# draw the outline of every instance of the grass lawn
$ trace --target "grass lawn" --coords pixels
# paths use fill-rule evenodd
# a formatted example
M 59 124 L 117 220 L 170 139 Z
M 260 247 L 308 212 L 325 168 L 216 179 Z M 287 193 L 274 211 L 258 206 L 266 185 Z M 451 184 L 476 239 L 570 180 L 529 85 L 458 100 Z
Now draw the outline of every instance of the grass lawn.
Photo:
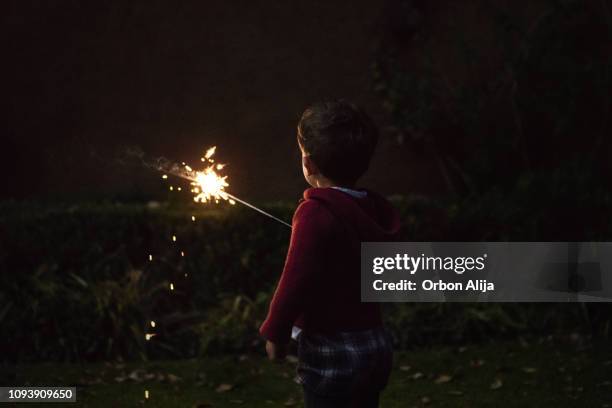
M 612 407 L 612 347 L 600 347 L 581 350 L 574 345 L 559 345 L 544 341 L 539 343 L 509 342 L 459 348 L 435 348 L 396 353 L 394 371 L 389 385 L 383 396 L 381 407 L 582 407 Z M 279 364 L 271 363 L 258 355 L 208 357 L 196 360 L 160 361 L 141 363 L 104 363 L 80 365 L 42 364 L 17 366 L 15 385 L 77 385 L 78 404 L 66 404 L 70 406 L 109 407 L 137 406 L 143 404 L 153 407 L 302 407 L 301 390 L 292 380 L 296 364 L 289 362 Z M 149 398 L 145 400 L 145 390 L 149 391 Z

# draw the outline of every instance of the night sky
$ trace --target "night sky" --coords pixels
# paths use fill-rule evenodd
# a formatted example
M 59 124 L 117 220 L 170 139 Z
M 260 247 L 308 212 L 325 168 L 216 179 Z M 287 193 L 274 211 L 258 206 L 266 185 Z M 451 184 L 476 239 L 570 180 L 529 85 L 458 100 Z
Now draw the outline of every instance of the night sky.
M 1 192 L 3 198 L 63 198 L 164 197 L 159 176 L 134 167 L 118 165 L 116 159 L 123 146 L 137 146 L 150 155 L 195 163 L 205 148 L 217 144 L 218 159 L 226 163 L 232 192 L 256 200 L 295 199 L 306 185 L 301 177 L 294 128 L 304 107 L 319 99 L 345 97 L 365 106 L 379 123 L 385 121 L 381 105 L 372 91 L 370 68 L 384 18 L 378 2 L 177 2 L 149 1 L 145 2 L 13 1 L 2 13 L 2 24 L 8 31 L 3 66 L 6 107 L 3 128 L 4 175 L 9 177 Z M 384 142 L 364 184 L 374 185 L 387 194 L 412 188 L 429 189 L 430 183 L 410 183 L 414 161 L 394 152 L 392 144 Z
M 382 49 L 394 49 L 403 69 L 433 91 L 436 113 L 454 121 L 457 114 L 475 118 L 474 123 L 487 138 L 514 140 L 503 160 L 480 155 L 488 173 L 510 172 L 536 169 L 539 165 L 558 166 L 577 150 L 603 145 L 608 128 L 609 94 L 602 86 L 610 81 L 602 64 L 611 54 L 600 2 L 585 2 L 585 14 L 559 11 L 553 20 L 545 20 L 552 3 L 546 0 L 528 2 L 427 2 L 423 0 L 278 2 L 128 1 L 113 0 L 104 2 L 15 0 L 5 3 L 0 18 L 5 34 L 1 70 L 4 103 L 2 126 L 2 173 L 5 177 L 0 199 L 166 199 L 167 191 L 158 174 L 119 160 L 126 147 L 138 147 L 152 158 L 161 156 L 180 162 L 196 163 L 206 148 L 217 144 L 217 159 L 227 164 L 231 193 L 256 201 L 297 200 L 304 188 L 294 130 L 301 113 L 308 104 L 325 99 L 346 98 L 363 106 L 381 127 L 382 136 L 370 170 L 360 184 L 388 194 L 435 194 L 452 192 L 438 160 L 423 145 L 403 143 L 385 101 L 375 90 L 373 66 Z M 417 128 L 411 137 L 436 139 L 438 154 L 456 158 L 449 169 L 462 167 L 462 161 L 477 162 L 479 152 L 463 140 L 475 130 L 464 124 L 462 130 L 434 118 L 422 136 Z M 490 91 L 500 79 L 508 84 L 506 95 L 483 103 L 502 101 L 482 118 L 476 115 L 478 100 L 469 97 Z M 540 49 L 528 49 L 533 70 L 522 72 L 506 65 L 527 43 Z M 517 148 L 533 153 L 529 161 L 516 152 Z M 538 40 L 523 44 L 523 32 Z M 422 95 L 411 95 L 417 105 Z M 503 161 L 519 163 L 511 168 Z

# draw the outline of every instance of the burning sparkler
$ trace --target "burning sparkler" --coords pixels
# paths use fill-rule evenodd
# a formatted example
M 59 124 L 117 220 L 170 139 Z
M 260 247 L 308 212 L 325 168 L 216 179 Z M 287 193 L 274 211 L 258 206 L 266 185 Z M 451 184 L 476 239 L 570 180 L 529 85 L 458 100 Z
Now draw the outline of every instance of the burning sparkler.
M 227 181 L 227 176 L 222 176 L 217 172 L 222 170 L 226 165 L 214 162 L 213 156 L 217 150 L 215 145 L 206 151 L 203 157 L 202 156 L 200 161 L 209 165 L 201 171 L 193 170 L 190 166 L 184 163 L 180 166 L 165 159 L 159 159 L 152 167 L 163 173 L 162 178 L 167 179 L 169 174 L 191 181 L 191 192 L 195 194 L 193 201 L 203 203 L 214 201 L 217 203 L 221 200 L 225 200 L 233 205 L 237 202 L 242 204 L 282 224 L 291 228 L 291 225 L 271 214 L 231 194 L 224 189 L 230 185 Z M 192 216 L 194 222 L 196 218 Z M 173 190 L 172 185 L 169 189 Z

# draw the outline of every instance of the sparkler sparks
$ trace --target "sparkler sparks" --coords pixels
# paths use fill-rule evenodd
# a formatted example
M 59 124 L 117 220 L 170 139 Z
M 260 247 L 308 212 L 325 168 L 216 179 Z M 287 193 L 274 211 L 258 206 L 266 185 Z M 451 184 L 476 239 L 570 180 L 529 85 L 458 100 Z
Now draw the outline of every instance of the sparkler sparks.
M 212 146 L 214 147 L 209 148 L 206 152 L 204 157 L 205 159 L 209 159 L 213 156 L 216 151 L 216 146 Z
M 195 194 L 194 199 L 195 202 L 205 203 L 213 201 L 217 204 L 221 200 L 227 201 L 232 205 L 240 203 L 282 224 L 291 228 L 291 225 L 271 214 L 231 194 L 224 189 L 230 185 L 227 181 L 227 177 L 216 172 L 224 169 L 225 164 L 219 163 L 215 163 L 213 157 L 216 151 L 216 145 L 206 150 L 206 151 L 201 161 L 209 164 L 206 168 L 200 171 L 194 170 L 184 162 L 180 166 L 165 159 L 161 158 L 152 164 L 142 161 L 147 166 L 162 172 L 166 175 L 170 174 L 190 181 L 192 187 L 191 192 Z M 142 159 L 143 153 L 138 152 L 138 154 Z M 174 187 L 170 185 L 170 190 L 173 191 Z
M 226 176 L 218 173 L 226 167 L 224 163 L 215 163 L 213 157 L 216 151 L 216 145 L 206 150 L 200 161 L 206 165 L 204 169 L 199 171 L 195 170 L 183 161 L 181 166 L 162 157 L 152 161 L 145 160 L 145 154 L 139 149 L 127 149 L 125 152 L 127 156 L 138 157 L 144 166 L 160 171 L 164 180 L 169 180 L 169 174 L 189 181 L 191 185 L 191 191 L 194 195 L 193 200 L 199 203 L 206 203 L 214 200 L 216 204 L 223 200 L 232 205 L 240 203 L 290 228 L 291 225 L 277 217 L 231 194 L 225 190 L 229 185 Z M 146 342 L 151 340 L 157 333 L 145 333 Z M 181 191 L 181 187 L 169 185 L 169 191 Z M 156 322 L 150 319 L 149 324 L 152 330 L 156 328 Z M 169 291 L 174 292 L 174 283 L 169 282 Z M 150 395 L 149 390 L 145 389 L 145 400 L 149 399 Z M 171 235 L 172 242 L 177 243 L 177 236 Z M 149 262 L 153 262 L 153 255 L 149 253 L 148 258 Z M 191 215 L 191 222 L 197 221 L 195 215 Z M 181 249 L 180 256 L 185 258 L 185 252 Z M 189 274 L 185 273 L 183 277 L 187 278 Z
M 222 199 L 233 205 L 238 202 L 282 224 L 291 228 L 291 225 L 271 214 L 231 194 L 224 189 L 230 185 L 227 181 L 227 176 L 217 173 L 224 169 L 226 165 L 222 163 L 215 163 L 213 157 L 216 151 L 216 145 L 206 150 L 203 157 L 200 160 L 208 165 L 204 169 L 199 171 L 195 170 L 184 162 L 180 166 L 163 158 L 152 161 L 145 160 L 144 153 L 137 149 L 126 150 L 126 154 L 138 157 L 146 167 L 153 168 L 162 172 L 162 179 L 166 180 L 172 175 L 189 181 L 191 185 L 191 191 L 194 195 L 194 202 L 206 203 L 214 200 L 218 204 Z M 155 334 L 146 334 L 146 340 L 150 340 Z M 172 242 L 177 242 L 177 235 L 171 235 Z M 170 291 L 174 291 L 174 284 L 169 282 L 169 287 Z M 149 262 L 153 262 L 153 255 L 149 253 L 148 258 Z M 185 258 L 185 252 L 181 250 L 179 255 Z M 191 215 L 192 222 L 196 221 L 195 215 Z M 155 323 L 151 320 L 151 327 L 155 329 Z M 169 190 L 174 191 L 175 187 L 170 185 Z M 181 191 L 181 187 L 176 187 L 176 191 Z M 185 277 L 189 276 L 185 272 Z

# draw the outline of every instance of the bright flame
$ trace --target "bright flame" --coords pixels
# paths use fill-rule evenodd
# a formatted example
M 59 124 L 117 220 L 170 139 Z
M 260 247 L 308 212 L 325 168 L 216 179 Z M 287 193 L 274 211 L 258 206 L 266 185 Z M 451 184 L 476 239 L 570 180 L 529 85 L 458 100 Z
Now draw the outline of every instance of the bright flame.
M 195 193 L 194 201 L 204 203 L 212 201 L 218 202 L 220 199 L 227 200 L 230 199 L 224 189 L 229 185 L 226 180 L 228 176 L 220 176 L 214 169 L 221 170 L 224 166 L 219 164 L 215 165 L 211 164 L 202 171 L 197 171 L 195 175 L 195 181 L 191 183 L 193 187 L 192 192 Z M 211 163 L 213 163 L 212 157 L 216 150 L 216 146 L 213 146 L 206 151 L 205 155 L 202 159 Z M 191 217 L 194 222 L 196 217 Z
M 217 200 L 221 198 L 226 199 L 228 198 L 227 193 L 223 190 L 229 185 L 226 181 L 227 176 L 220 177 L 214 170 L 212 165 L 201 172 L 197 172 L 195 184 L 199 187 L 196 191 L 200 190 L 194 198 L 194 201 L 204 203 L 208 201 Z

